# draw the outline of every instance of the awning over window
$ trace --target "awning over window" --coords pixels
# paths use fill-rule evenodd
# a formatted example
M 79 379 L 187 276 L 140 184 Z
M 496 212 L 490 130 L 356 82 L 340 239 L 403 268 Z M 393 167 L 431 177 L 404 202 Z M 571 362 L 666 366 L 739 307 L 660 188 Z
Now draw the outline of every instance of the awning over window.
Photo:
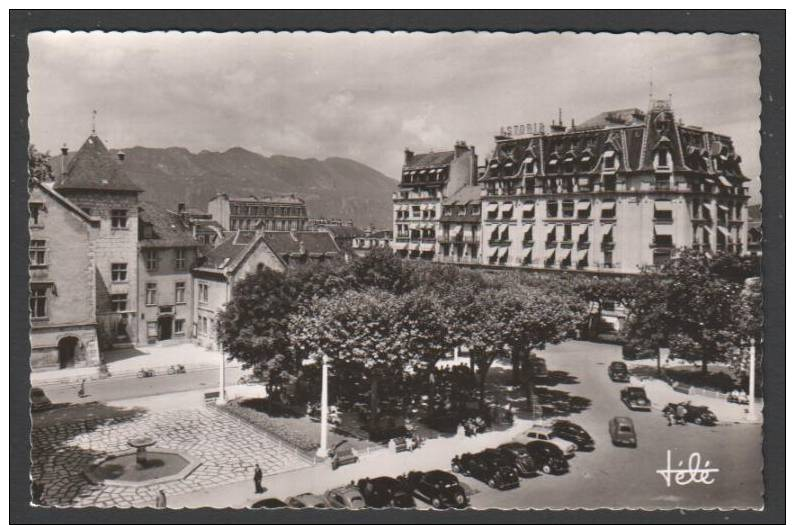
M 450 229 L 450 235 L 454 237 L 460 234 L 464 226 L 460 225 L 452 225 Z
M 501 210 L 503 213 L 510 212 L 513 210 L 513 203 L 511 202 L 506 202 L 501 205 Z
M 489 249 L 488 253 L 490 257 L 495 257 L 498 255 L 499 249 L 498 247 L 493 247 Z
M 554 223 L 548 223 L 544 225 L 544 231 L 547 236 L 555 230 L 556 226 Z
M 601 205 L 601 209 L 604 211 L 610 211 L 614 210 L 616 206 L 616 202 L 614 201 L 603 201 Z
M 608 236 L 612 233 L 614 225 L 613 224 L 609 224 L 605 226 L 604 225 L 602 233 L 603 235 L 604 236 Z
M 576 258 L 577 262 L 580 262 L 586 259 L 588 255 L 588 249 L 584 249 L 580 250 L 577 250 Z
M 578 224 L 573 226 L 573 235 L 575 238 L 579 238 L 582 234 L 586 232 L 588 228 L 588 224 Z
M 577 211 L 585 211 L 590 210 L 591 205 L 591 201 L 589 200 L 580 200 L 576 203 L 576 207 Z
M 728 228 L 719 225 L 718 227 L 717 225 L 718 232 L 719 232 L 724 235 L 727 239 L 730 238 L 730 232 Z
M 500 247 L 499 250 L 498 256 L 501 260 L 503 258 L 507 255 L 508 251 L 508 248 L 506 247 Z
M 528 164 L 532 164 L 535 160 L 533 157 L 529 156 L 523 161 L 523 164 L 527 165 Z
M 523 202 L 523 211 L 530 212 L 534 211 L 535 204 L 533 201 Z
M 507 161 L 503 166 L 503 168 L 508 168 L 513 166 L 513 162 L 511 161 Z
M 526 224 L 528 225 L 524 225 L 522 230 L 523 234 L 527 234 L 530 230 L 531 231 L 534 225 L 532 224 Z
M 655 224 L 654 229 L 654 234 L 657 236 L 673 236 L 673 225 L 669 224 Z
M 725 212 L 729 212 L 729 206 L 725 204 L 721 203 L 717 205 L 719 209 Z
M 545 259 L 549 259 L 554 257 L 556 252 L 556 248 L 549 248 L 545 250 Z
M 550 159 L 548 163 L 549 166 L 553 166 L 557 165 L 558 161 L 557 157 L 552 159 Z
M 500 228 L 500 232 L 501 236 L 506 236 L 509 232 L 508 233 L 509 227 L 509 225 L 501 225 Z
M 557 248 L 556 256 L 556 260 L 561 262 L 571 255 L 571 249 L 569 248 Z
M 606 150 L 602 155 L 603 158 L 613 158 L 615 155 L 615 151 L 611 149 L 612 150 Z
M 671 211 L 672 209 L 672 202 L 669 200 L 656 200 L 654 204 L 655 206 L 655 210 L 658 211 Z
M 724 176 L 722 175 L 720 176 L 719 177 L 719 182 L 724 186 L 729 188 L 733 187 L 732 183 Z
M 532 247 L 524 247 L 522 251 L 522 258 L 525 259 L 532 254 Z
M 499 206 L 499 204 L 497 203 L 489 203 L 487 207 L 487 212 L 493 212 L 498 210 Z

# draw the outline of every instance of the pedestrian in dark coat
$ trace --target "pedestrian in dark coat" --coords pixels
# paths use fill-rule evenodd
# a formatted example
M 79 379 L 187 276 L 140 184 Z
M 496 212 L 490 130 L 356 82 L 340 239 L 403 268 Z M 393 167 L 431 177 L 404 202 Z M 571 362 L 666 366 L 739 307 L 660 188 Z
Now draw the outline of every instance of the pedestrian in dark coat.
M 159 490 L 156 498 L 155 507 L 161 509 L 165 509 L 167 506 L 167 502 L 165 493 L 162 489 L 160 490 Z
M 255 494 L 260 494 L 264 492 L 261 482 L 262 482 L 263 474 L 261 469 L 259 465 L 255 463 L 254 477 L 253 477 L 255 489 Z
M 86 396 L 85 391 L 85 385 L 86 381 L 84 378 L 81 382 L 80 388 L 79 388 L 78 392 L 78 396 L 81 398 Z

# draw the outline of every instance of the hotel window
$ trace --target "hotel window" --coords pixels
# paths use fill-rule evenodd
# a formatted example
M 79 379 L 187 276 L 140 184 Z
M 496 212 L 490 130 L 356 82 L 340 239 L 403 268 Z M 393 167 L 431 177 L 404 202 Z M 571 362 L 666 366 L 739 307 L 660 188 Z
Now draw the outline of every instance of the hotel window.
M 656 267 L 662 267 L 671 260 L 671 250 L 655 250 L 653 254 L 653 265 Z
M 602 166 L 603 171 L 614 171 L 616 168 L 616 162 L 615 151 L 612 150 L 608 150 L 604 152 L 602 157 L 603 161 Z
M 185 304 L 185 282 L 175 282 L 175 304 Z
M 111 310 L 114 312 L 123 312 L 127 310 L 127 294 L 111 294 Z
M 547 213 L 547 217 L 552 218 L 557 217 L 558 215 L 558 202 L 556 201 L 547 201 L 546 206 Z
M 524 173 L 527 175 L 532 175 L 536 174 L 536 164 L 535 159 L 529 158 L 525 160 L 524 165 Z
M 159 266 L 159 253 L 155 250 L 149 250 L 145 252 L 145 261 L 146 269 L 150 271 L 157 270 Z
M 127 227 L 128 214 L 127 210 L 123 209 L 115 209 L 111 211 L 111 229 L 126 229 Z
M 570 200 L 564 200 L 562 204 L 562 216 L 565 218 L 570 218 L 574 217 L 575 208 L 574 201 Z
M 29 223 L 30 227 L 37 228 L 43 227 L 43 225 L 40 221 L 40 215 L 44 208 L 43 203 L 37 202 L 30 202 L 29 205 L 29 214 L 30 212 Z
M 111 268 L 111 278 L 112 282 L 116 283 L 127 282 L 127 263 L 112 263 Z
M 33 267 L 42 267 L 46 266 L 46 240 L 31 240 L 29 250 L 30 265 Z
M 186 267 L 186 256 L 184 248 L 177 248 L 176 251 L 176 255 L 175 266 L 176 270 L 184 270 Z
M 145 302 L 147 306 L 156 305 L 157 303 L 157 283 L 146 283 Z
M 36 286 L 31 288 L 30 297 L 30 314 L 32 319 L 47 319 L 47 287 Z
M 565 224 L 563 227 L 563 242 L 571 242 L 572 240 L 572 225 L 570 224 Z
M 204 283 L 198 283 L 199 298 L 199 302 L 204 304 L 208 303 L 209 292 L 209 288 L 208 284 Z
M 175 335 L 184 335 L 185 333 L 185 320 L 183 319 L 175 319 L 174 322 L 174 331 Z
M 602 191 L 616 191 L 616 176 L 612 174 L 608 175 L 604 175 L 602 181 L 603 186 L 602 187 Z
M 602 202 L 601 219 L 615 219 L 616 215 L 616 202 L 613 200 L 606 200 Z
M 523 219 L 533 219 L 535 216 L 535 206 L 533 201 L 528 201 L 524 203 L 522 214 Z
M 655 201 L 654 206 L 654 221 L 659 222 L 673 222 L 672 202 L 669 200 L 660 199 Z

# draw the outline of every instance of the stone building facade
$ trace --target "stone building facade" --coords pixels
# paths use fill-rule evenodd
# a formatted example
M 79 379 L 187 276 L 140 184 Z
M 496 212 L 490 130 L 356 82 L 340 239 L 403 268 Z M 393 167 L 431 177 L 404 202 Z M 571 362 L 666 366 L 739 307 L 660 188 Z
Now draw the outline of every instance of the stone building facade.
M 29 231 L 30 235 L 29 256 L 30 295 L 29 302 L 31 325 L 30 339 L 32 351 L 30 360 L 31 368 L 39 369 L 97 365 L 100 361 L 95 304 L 95 256 L 92 242 L 99 233 L 100 223 L 98 219 L 90 217 L 77 207 L 45 184 L 34 181 L 31 186 L 29 202 Z
M 306 229 L 307 221 L 307 211 L 305 203 L 302 199 L 293 195 L 284 196 L 242 197 L 230 196 L 225 193 L 221 193 L 208 202 L 208 213 L 227 231 L 249 230 L 284 231 L 298 231 Z

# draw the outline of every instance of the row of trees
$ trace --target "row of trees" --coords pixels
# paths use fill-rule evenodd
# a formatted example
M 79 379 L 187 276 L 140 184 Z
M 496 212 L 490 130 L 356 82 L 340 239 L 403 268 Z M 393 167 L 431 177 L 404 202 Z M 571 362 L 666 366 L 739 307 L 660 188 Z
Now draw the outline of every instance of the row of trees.
M 430 378 L 438 361 L 463 345 L 469 350 L 470 365 L 478 380 L 478 392 L 483 401 L 488 370 L 497 359 L 504 358 L 513 362 L 515 384 L 524 386 L 530 403 L 532 384 L 531 353 L 571 336 L 586 321 L 589 306 L 570 283 L 554 280 L 537 281 L 532 277 L 510 273 L 485 274 L 461 268 L 406 262 L 383 250 L 348 263 L 319 264 L 279 273 L 264 269 L 237 283 L 233 299 L 219 319 L 219 340 L 230 356 L 257 370 L 273 393 L 298 380 L 307 359 L 318 360 L 324 353 L 340 376 L 361 377 L 370 387 L 371 416 L 378 413 L 380 384 L 406 373 Z

